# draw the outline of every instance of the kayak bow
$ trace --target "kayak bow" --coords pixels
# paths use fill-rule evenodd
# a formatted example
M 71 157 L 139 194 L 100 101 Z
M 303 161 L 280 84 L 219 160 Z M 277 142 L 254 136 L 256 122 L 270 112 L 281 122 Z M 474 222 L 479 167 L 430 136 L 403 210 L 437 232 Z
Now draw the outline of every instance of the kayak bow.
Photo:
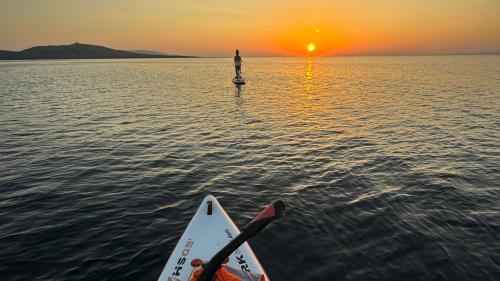
M 278 200 L 267 207 L 253 220 L 243 228 L 241 233 L 214 196 L 206 196 L 177 244 L 160 276 L 158 281 L 187 281 L 191 280 L 204 281 L 211 281 L 215 275 L 220 276 L 221 271 L 230 272 L 239 278 L 234 280 L 253 280 L 270 281 L 254 253 L 246 241 L 263 229 L 271 222 L 283 215 L 285 207 L 284 203 Z

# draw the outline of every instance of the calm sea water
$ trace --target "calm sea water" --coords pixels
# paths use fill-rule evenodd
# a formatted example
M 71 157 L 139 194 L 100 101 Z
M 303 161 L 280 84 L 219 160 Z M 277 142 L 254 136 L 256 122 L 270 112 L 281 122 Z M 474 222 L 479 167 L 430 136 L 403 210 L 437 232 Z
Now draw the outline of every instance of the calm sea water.
M 246 58 L 243 71 L 248 83 L 237 89 L 231 82 L 233 71 L 231 59 L 82 60 L 69 61 L 0 62 L 0 272 L 2 280 L 156 280 L 172 250 L 203 196 L 215 194 L 239 226 L 244 225 L 272 200 L 280 198 L 288 203 L 287 216 L 252 240 L 252 246 L 273 280 L 500 280 L 500 56 L 451 56 L 445 57 Z

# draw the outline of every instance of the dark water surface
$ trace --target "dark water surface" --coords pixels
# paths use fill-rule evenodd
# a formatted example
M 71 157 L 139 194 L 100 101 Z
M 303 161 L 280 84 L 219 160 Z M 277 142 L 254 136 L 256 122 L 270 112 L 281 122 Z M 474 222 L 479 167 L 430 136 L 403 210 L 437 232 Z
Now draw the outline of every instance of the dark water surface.
M 306 59 L 247 58 L 242 69 L 248 83 L 238 90 L 231 82 L 233 71 L 230 59 L 87 60 L 70 61 L 0 62 L 0 280 L 155 280 L 203 196 L 214 193 L 238 225 L 242 226 L 270 201 L 281 197 L 288 203 L 287 216 L 254 239 L 251 244 L 273 280 L 500 280 L 500 56 L 449 57 L 401 57 Z

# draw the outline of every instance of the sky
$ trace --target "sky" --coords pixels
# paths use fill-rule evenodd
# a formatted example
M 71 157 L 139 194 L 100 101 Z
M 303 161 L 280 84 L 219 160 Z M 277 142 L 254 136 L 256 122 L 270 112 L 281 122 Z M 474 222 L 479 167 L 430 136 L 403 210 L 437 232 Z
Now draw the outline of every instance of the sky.
M 176 54 L 210 56 L 232 56 L 235 48 L 239 48 L 243 56 L 301 56 L 312 54 L 321 56 L 342 55 L 399 55 L 494 51 L 500 51 L 500 0 L 330 0 L 290 1 L 273 0 L 231 1 L 221 0 L 39 0 L 0 0 L 0 50 L 20 50 L 38 45 L 70 44 L 75 42 L 100 45 L 124 50 L 147 49 Z

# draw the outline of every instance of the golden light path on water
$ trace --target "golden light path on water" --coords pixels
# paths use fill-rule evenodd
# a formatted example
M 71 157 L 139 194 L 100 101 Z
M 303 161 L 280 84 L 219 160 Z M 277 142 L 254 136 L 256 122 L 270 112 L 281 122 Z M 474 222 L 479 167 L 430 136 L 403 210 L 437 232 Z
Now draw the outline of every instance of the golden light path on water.
M 234 214 L 239 225 L 252 219 L 258 206 L 264 206 L 275 198 L 282 198 L 290 207 L 286 218 L 274 226 L 286 230 L 277 235 L 271 231 L 262 232 L 253 245 L 262 251 L 270 277 L 279 280 L 330 280 L 339 272 L 353 272 L 351 280 L 415 280 L 402 272 L 417 273 L 427 280 L 495 280 L 500 267 L 493 261 L 500 260 L 499 251 L 483 251 L 497 242 L 499 225 L 498 166 L 498 121 L 500 117 L 500 56 L 392 57 L 320 57 L 305 58 L 257 58 L 244 56 L 243 74 L 247 83 L 239 88 L 231 82 L 234 72 L 232 58 L 46 61 L 34 62 L 0 62 L 1 103 L 0 179 L 7 183 L 0 197 L 6 227 L 0 228 L 1 241 L 0 268 L 13 268 L 2 274 L 2 280 L 31 280 L 35 275 L 47 280 L 99 280 L 112 273 L 114 280 L 155 280 L 204 195 L 212 194 L 220 198 L 229 214 Z M 443 268 L 438 272 L 424 270 L 442 264 L 444 258 L 461 267 Z M 42 261 L 53 266 L 35 266 L 26 271 L 26 261 Z M 359 258 L 366 252 L 372 253 L 369 258 Z M 60 245 L 66 245 L 59 256 Z M 314 272 L 299 269 L 315 268 Z
M 314 87 L 314 82 L 313 77 L 314 79 L 313 59 L 312 58 L 308 58 L 307 60 L 306 75 L 305 83 L 304 88 L 305 88 L 308 99 L 310 99 L 314 98 L 314 91 L 313 93 Z

